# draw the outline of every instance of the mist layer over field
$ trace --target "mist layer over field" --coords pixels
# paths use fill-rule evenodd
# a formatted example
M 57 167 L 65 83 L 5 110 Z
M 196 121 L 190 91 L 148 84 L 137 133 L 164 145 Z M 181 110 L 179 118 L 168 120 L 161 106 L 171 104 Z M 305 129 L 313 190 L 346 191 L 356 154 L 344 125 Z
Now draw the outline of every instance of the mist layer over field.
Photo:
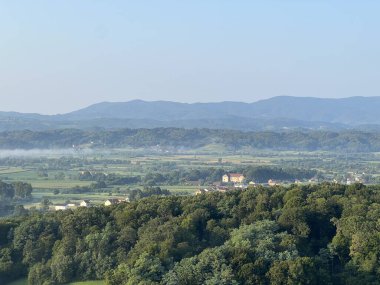
M 69 156 L 93 154 L 95 151 L 92 149 L 87 148 L 78 150 L 74 148 L 65 148 L 63 149 L 17 149 L 11 150 L 13 149 L 8 149 L 0 150 L 0 158 L 15 157 L 32 157 L 30 158 L 39 157 L 50 157 Z

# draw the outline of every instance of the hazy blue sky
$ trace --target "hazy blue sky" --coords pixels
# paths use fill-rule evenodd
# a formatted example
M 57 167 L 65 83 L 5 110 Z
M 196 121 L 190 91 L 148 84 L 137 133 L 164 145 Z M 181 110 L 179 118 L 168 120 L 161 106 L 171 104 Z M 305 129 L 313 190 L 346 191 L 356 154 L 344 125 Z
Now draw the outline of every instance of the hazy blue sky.
M 328 97 L 367 96 L 380 95 L 380 1 L 288 0 L 235 1 L 209 0 L 173 1 L 157 0 L 153 1 L 71 0 L 58 1 L 48 0 L 0 0 L 0 110 L 12 110 L 26 112 L 54 113 L 71 111 L 100 101 L 126 101 L 134 99 L 155 100 L 170 100 L 184 102 L 233 100 L 250 102 L 279 95 Z

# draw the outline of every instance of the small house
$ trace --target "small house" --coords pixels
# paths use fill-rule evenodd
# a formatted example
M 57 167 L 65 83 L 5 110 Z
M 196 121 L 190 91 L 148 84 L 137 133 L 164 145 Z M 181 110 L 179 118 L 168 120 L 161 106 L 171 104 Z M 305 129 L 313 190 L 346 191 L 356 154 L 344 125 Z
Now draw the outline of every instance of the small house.
M 111 198 L 107 200 L 106 200 L 104 204 L 105 206 L 109 206 L 117 204 L 121 201 L 120 200 L 115 198 Z
M 83 207 L 90 207 L 90 200 L 83 200 L 82 202 L 81 200 L 80 206 Z
M 277 186 L 280 184 L 276 181 L 271 179 L 268 180 L 268 185 L 271 186 Z
M 54 207 L 56 211 L 61 210 L 66 210 L 68 208 L 67 205 L 59 204 L 55 205 Z

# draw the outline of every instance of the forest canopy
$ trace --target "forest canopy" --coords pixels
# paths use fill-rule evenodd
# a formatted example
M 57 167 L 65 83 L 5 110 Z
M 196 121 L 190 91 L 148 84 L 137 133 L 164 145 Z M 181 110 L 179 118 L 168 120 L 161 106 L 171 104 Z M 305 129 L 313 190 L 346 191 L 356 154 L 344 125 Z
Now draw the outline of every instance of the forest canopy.
M 25 216 L 3 219 L 0 223 L 0 284 L 24 275 L 28 277 L 29 284 L 63 284 L 76 280 L 106 279 L 107 284 L 328 284 L 379 284 L 379 267 L 380 237 L 378 231 L 378 222 L 380 218 L 380 187 L 357 184 L 349 186 L 325 183 L 318 185 L 293 185 L 289 187 L 252 187 L 243 191 L 238 190 L 225 193 L 213 193 L 195 196 L 154 196 L 111 207 L 96 207 L 46 213 L 31 211 Z

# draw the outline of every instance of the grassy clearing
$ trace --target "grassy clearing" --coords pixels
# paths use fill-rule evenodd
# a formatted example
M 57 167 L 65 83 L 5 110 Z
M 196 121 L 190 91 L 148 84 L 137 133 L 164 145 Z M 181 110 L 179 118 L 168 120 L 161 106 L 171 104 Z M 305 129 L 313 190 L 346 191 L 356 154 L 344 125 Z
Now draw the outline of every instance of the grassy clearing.
M 23 279 L 20 279 L 7 284 L 8 285 L 26 285 L 28 284 L 27 279 L 27 278 Z
M 24 169 L 16 167 L 5 167 L 0 169 L 0 175 L 14 174 L 16 173 L 27 172 L 31 170 L 25 169 Z
M 176 194 L 176 193 L 185 192 L 189 194 L 194 194 L 199 188 L 199 186 L 159 186 L 162 188 L 167 189 L 173 193 Z
M 33 180 L 27 182 L 31 183 L 32 187 L 36 189 L 68 189 L 77 186 L 88 186 L 92 183 L 94 182 L 90 181 L 70 180 Z

